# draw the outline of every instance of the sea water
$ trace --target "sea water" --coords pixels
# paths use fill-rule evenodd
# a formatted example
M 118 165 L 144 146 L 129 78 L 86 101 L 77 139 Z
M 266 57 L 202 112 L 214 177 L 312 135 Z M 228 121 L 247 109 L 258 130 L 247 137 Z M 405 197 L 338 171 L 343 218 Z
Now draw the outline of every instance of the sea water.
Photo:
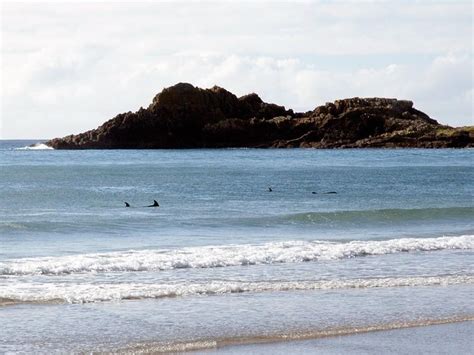
M 38 141 L 0 141 L 0 351 L 55 352 L 162 350 L 177 350 L 212 347 L 227 343 L 299 338 L 465 320 L 473 318 L 474 180 L 474 151 L 405 149 L 329 150 L 298 149 L 106 150 L 63 151 L 24 148 Z M 161 207 L 145 207 L 157 200 Z

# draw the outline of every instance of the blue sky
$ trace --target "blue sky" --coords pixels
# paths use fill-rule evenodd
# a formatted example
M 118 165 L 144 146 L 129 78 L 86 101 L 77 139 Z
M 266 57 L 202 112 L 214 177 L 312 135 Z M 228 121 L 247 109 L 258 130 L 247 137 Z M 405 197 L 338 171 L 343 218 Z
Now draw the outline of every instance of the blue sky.
M 457 126 L 473 124 L 473 55 L 472 28 L 473 6 L 471 1 L 346 1 L 243 2 L 239 1 L 202 2 L 78 2 L 1 2 L 1 138 L 48 138 L 81 132 L 96 127 L 119 112 L 132 111 L 149 104 L 153 96 L 163 88 L 182 81 L 203 87 L 222 86 L 238 95 L 256 91 L 265 101 L 278 103 L 297 110 L 306 111 L 337 98 L 379 96 L 413 100 L 416 107 L 443 123 Z

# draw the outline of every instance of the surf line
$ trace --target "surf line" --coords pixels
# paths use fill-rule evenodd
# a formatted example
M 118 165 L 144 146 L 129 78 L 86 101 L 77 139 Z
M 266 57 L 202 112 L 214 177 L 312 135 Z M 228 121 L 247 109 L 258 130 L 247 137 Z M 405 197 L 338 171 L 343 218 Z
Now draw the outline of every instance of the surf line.
M 219 349 L 239 345 L 262 344 L 268 344 L 299 340 L 307 340 L 351 335 L 403 329 L 464 322 L 473 321 L 474 317 L 471 314 L 466 316 L 451 317 L 436 319 L 428 319 L 400 321 L 393 323 L 385 323 L 355 327 L 338 327 L 302 332 L 294 332 L 285 333 L 281 332 L 270 334 L 251 336 L 221 337 L 214 339 L 199 339 L 189 342 L 177 342 L 173 343 L 153 342 L 120 348 L 118 352 L 148 352 L 150 349 L 157 353 L 182 352 L 209 349 Z

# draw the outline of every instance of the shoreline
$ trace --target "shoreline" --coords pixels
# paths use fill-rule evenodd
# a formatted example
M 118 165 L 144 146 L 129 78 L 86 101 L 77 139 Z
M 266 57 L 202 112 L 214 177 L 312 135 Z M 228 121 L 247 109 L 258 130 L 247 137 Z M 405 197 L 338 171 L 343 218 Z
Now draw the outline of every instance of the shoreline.
M 283 343 L 294 344 L 301 341 L 312 341 L 317 340 L 352 336 L 401 330 L 413 328 L 421 328 L 445 325 L 465 323 L 469 323 L 474 321 L 474 315 L 436 319 L 427 319 L 414 321 L 402 322 L 355 327 L 344 327 L 328 328 L 319 330 L 298 332 L 279 333 L 246 337 L 207 339 L 197 339 L 193 341 L 186 342 L 162 343 L 163 342 L 153 343 L 137 344 L 114 350 L 113 353 L 128 354 L 174 353 L 179 352 L 216 351 L 235 349 L 242 347 L 250 347 L 257 347 Z M 103 353 L 99 351 L 93 353 Z

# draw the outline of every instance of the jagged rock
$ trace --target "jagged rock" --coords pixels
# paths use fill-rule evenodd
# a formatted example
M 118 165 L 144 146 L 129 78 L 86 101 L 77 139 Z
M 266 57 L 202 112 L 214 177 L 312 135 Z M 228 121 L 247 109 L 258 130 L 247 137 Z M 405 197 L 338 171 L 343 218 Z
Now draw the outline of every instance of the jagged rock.
M 430 148 L 453 147 L 474 147 L 474 127 L 454 128 L 441 125 L 422 112 L 415 109 L 411 101 L 388 98 L 353 98 L 340 100 L 320 106 L 306 113 L 295 113 L 275 104 L 265 103 L 255 92 L 239 98 L 225 89 L 215 86 L 209 89 L 202 89 L 186 83 L 179 83 L 160 92 L 146 109 L 120 114 L 96 129 L 79 134 L 51 140 L 45 144 L 57 149 L 104 149 L 229 147 L 279 147 L 348 148 L 373 147 L 423 147 Z

